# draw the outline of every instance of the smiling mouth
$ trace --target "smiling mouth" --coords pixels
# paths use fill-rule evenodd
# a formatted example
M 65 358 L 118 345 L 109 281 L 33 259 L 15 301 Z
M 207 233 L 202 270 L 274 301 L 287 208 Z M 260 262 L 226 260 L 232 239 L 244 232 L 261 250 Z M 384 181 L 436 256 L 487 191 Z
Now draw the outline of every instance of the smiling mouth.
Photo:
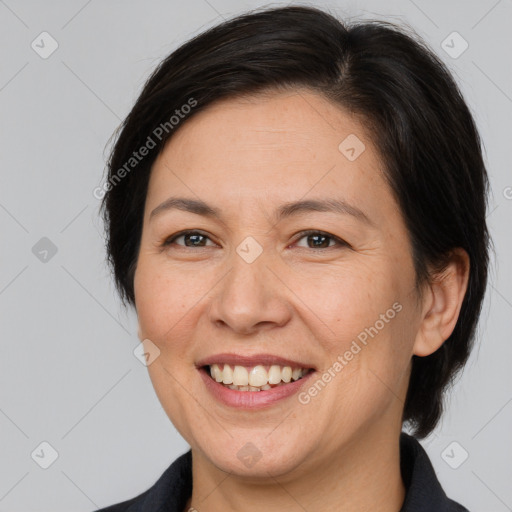
M 270 365 L 270 366 L 259 365 L 248 367 L 236 365 L 232 366 L 228 364 L 213 364 L 202 367 L 205 371 L 213 380 L 227 388 L 234 390 L 256 392 L 269 390 L 273 388 L 286 385 L 291 382 L 299 380 L 312 371 L 315 371 L 311 368 L 293 368 L 290 366 Z

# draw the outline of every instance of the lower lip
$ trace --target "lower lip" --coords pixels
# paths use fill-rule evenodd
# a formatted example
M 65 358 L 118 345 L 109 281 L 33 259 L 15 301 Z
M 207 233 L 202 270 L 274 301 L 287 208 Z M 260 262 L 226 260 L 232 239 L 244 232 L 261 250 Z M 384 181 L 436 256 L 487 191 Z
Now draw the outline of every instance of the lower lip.
M 256 391 L 241 391 L 233 390 L 220 384 L 210 377 L 204 368 L 200 368 L 199 372 L 208 390 L 217 400 L 226 405 L 237 408 L 253 410 L 270 406 L 277 402 L 296 394 L 300 389 L 311 377 L 315 372 L 311 371 L 299 380 L 291 382 L 287 384 L 275 387 L 268 390 Z

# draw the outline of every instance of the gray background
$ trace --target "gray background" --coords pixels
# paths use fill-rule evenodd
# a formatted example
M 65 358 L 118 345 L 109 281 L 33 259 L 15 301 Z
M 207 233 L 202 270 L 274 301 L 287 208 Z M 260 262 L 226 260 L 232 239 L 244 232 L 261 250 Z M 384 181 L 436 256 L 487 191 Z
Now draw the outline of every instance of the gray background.
M 150 487 L 174 458 L 189 448 L 167 418 L 155 396 L 146 369 L 132 353 L 138 344 L 135 314 L 122 310 L 105 265 L 99 203 L 91 191 L 102 182 L 106 142 L 132 105 L 146 77 L 158 61 L 190 37 L 225 18 L 266 3 L 257 1 L 223 0 L 153 1 L 0 1 L 0 179 L 0 322 L 2 347 L 0 365 L 0 511 L 86 511 L 132 497 Z M 511 27 L 512 1 L 361 0 L 317 3 L 343 18 L 378 18 L 411 24 L 451 68 L 476 118 L 484 143 L 492 187 L 488 219 L 496 250 L 478 335 L 478 347 L 450 396 L 447 415 L 435 433 L 423 441 L 447 494 L 474 511 L 497 512 L 512 510 L 512 385 L 510 332 L 512 311 L 511 241 L 512 193 L 510 122 L 512 111 Z M 468 42 L 469 48 L 455 59 L 440 44 L 455 30 Z M 45 60 L 30 46 L 33 40 L 48 52 L 52 41 L 38 37 L 45 30 L 60 46 Z M 39 466 L 51 462 L 51 449 L 40 443 L 47 441 L 59 455 L 47 470 Z M 462 41 L 452 43 L 456 52 Z

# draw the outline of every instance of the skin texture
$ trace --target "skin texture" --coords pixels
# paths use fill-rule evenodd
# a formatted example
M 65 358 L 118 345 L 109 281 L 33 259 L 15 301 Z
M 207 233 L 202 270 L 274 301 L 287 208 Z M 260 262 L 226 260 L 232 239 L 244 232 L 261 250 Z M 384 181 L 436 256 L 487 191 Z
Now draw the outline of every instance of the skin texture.
M 154 388 L 169 418 L 192 448 L 194 489 L 189 505 L 200 511 L 220 510 L 315 511 L 381 510 L 397 512 L 406 496 L 399 469 L 399 435 L 412 355 L 429 355 L 453 332 L 467 284 L 468 258 L 464 251 L 455 251 L 452 263 L 438 280 L 425 286 L 421 297 L 416 289 L 410 242 L 401 213 L 383 176 L 380 159 L 360 120 L 312 91 L 298 89 L 217 102 L 182 124 L 156 160 L 152 170 L 145 209 L 143 231 L 134 284 L 140 340 L 148 339 L 161 350 L 159 356 L 148 368 Z M 322 375 L 366 328 L 373 326 L 396 302 L 402 307 L 308 404 L 301 404 L 295 395 L 259 411 L 243 411 L 218 403 L 208 392 L 195 365 L 201 358 L 225 352 L 247 355 L 266 353 L 310 363 Z M 328 198 L 342 199 L 366 213 L 369 223 L 347 214 L 310 211 L 273 222 L 274 211 L 286 201 Z M 150 217 L 150 213 L 171 195 L 201 200 L 221 210 L 222 221 L 173 208 Z M 351 133 L 365 144 L 365 150 L 352 162 L 337 147 Z M 235 250 L 250 235 L 264 250 L 256 260 L 248 264 Z M 262 456 L 250 469 L 236 455 L 250 441 Z M 318 249 L 315 237 L 299 235 L 305 229 L 320 230 L 349 244 L 326 238 Z M 199 241 L 182 237 L 163 247 L 165 240 L 184 229 L 201 230 Z

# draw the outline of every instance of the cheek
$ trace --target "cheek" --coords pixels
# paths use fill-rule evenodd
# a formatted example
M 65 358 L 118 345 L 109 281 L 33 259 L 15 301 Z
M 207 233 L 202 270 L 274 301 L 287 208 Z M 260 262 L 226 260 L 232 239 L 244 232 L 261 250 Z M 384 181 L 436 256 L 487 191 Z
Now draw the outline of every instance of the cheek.
M 414 310 L 410 304 L 411 298 L 407 291 L 410 286 L 408 273 L 397 271 L 391 260 L 378 262 L 375 258 L 370 265 L 353 266 L 345 271 L 337 268 L 336 273 L 320 280 L 303 280 L 300 295 L 315 314 L 317 329 L 312 330 L 327 354 L 324 371 L 330 371 L 338 376 L 332 389 L 337 388 L 336 396 L 344 395 L 343 402 L 347 409 L 356 411 L 364 402 L 368 407 L 368 415 L 372 408 L 379 409 L 379 403 L 388 403 L 395 393 L 400 394 L 404 373 L 410 360 L 414 325 Z
M 197 312 L 199 298 L 205 294 L 198 287 L 194 277 L 183 277 L 184 273 L 162 267 L 161 263 L 153 257 L 140 256 L 134 279 L 135 301 L 141 339 L 148 339 L 157 346 L 160 351 L 159 355 L 147 368 L 153 387 L 162 406 L 177 429 L 187 440 L 189 430 L 188 421 L 193 407 L 188 394 L 183 392 L 189 379 L 191 364 L 187 355 L 187 350 L 196 322 L 193 317 Z
M 162 343 L 171 336 L 183 330 L 188 318 L 193 315 L 194 307 L 199 307 L 199 302 L 205 293 L 205 284 L 201 276 L 194 272 L 183 272 L 175 268 L 167 267 L 153 257 L 140 256 L 134 279 L 135 300 L 141 335 L 150 339 L 157 344 Z
M 384 262 L 374 260 L 369 264 L 352 265 L 348 268 L 338 267 L 328 272 L 316 272 L 316 275 L 304 275 L 294 283 L 297 294 L 316 322 L 324 345 L 328 344 L 329 351 L 339 352 L 361 333 L 361 340 L 365 335 L 365 330 L 371 328 L 377 322 L 378 332 L 388 325 L 383 322 L 396 313 L 392 309 L 385 319 L 381 321 L 381 315 L 385 315 L 401 294 L 388 265 Z

